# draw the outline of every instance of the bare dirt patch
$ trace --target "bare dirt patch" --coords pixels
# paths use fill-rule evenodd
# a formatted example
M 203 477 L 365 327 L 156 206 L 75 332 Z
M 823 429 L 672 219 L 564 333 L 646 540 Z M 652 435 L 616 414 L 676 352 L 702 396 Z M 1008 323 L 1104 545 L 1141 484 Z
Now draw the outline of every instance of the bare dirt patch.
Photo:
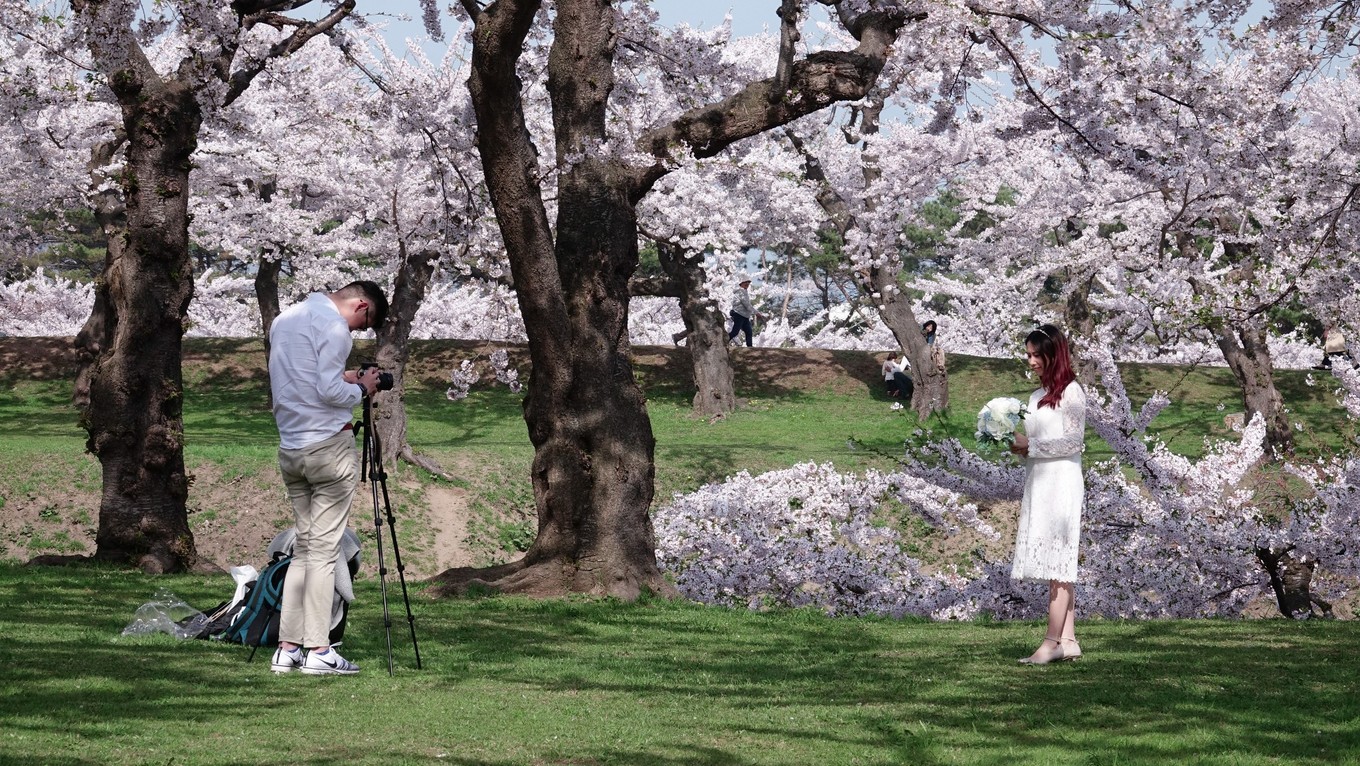
M 465 489 L 443 485 L 429 487 L 426 492 L 426 499 L 429 504 L 434 535 L 433 558 L 434 562 L 432 574 L 456 567 L 471 566 L 475 563 L 470 549 L 468 521 L 468 493 Z

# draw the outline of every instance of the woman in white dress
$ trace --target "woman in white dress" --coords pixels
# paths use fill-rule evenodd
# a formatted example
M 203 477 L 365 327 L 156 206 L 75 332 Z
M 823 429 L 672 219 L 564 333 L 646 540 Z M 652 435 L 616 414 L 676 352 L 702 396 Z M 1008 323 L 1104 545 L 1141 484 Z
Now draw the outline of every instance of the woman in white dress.
M 1028 365 L 1038 376 L 1042 387 L 1030 395 L 1023 434 L 1017 432 L 1012 451 L 1026 458 L 1026 475 L 1011 578 L 1049 581 L 1049 609 L 1046 636 L 1037 651 L 1019 662 L 1026 664 L 1042 664 L 1081 657 L 1074 629 L 1074 585 L 1076 581 L 1081 514 L 1085 495 L 1081 459 L 1084 443 L 1086 397 L 1073 372 L 1068 342 L 1059 328 L 1046 324 L 1027 335 L 1025 346 Z

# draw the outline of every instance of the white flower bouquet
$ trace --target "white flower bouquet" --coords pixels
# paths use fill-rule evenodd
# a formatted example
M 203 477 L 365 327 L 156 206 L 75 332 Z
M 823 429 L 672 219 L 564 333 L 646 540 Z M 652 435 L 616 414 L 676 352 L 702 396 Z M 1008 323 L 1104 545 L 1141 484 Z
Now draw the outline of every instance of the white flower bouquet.
M 1009 397 L 998 397 L 989 401 L 978 414 L 977 428 L 975 434 L 979 446 L 988 447 L 1002 445 L 1008 448 L 1014 443 L 1016 429 L 1023 420 L 1027 411 L 1025 405 L 1017 399 Z

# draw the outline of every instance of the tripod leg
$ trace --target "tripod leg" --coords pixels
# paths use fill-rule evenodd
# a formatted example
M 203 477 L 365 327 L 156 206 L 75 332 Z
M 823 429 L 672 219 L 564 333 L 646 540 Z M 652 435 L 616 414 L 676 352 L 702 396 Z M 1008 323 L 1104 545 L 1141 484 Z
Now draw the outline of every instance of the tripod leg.
M 389 608 L 386 578 L 386 568 L 383 549 L 383 535 L 382 522 L 378 504 L 378 486 L 375 481 L 372 485 L 372 496 L 374 511 L 374 529 L 377 552 L 383 619 L 385 631 L 389 676 L 394 675 L 394 667 L 392 645 L 392 625 Z
M 395 525 L 395 517 L 392 511 L 384 475 L 381 483 L 383 500 L 389 530 L 391 537 L 393 553 L 406 611 L 407 619 L 415 657 L 417 670 L 422 668 L 419 646 L 414 626 L 415 618 L 411 609 L 408 589 L 404 574 L 404 565 L 401 560 Z
M 364 399 L 365 443 L 364 451 L 366 458 L 367 478 L 370 482 L 374 519 L 374 528 L 377 551 L 384 624 L 386 635 L 389 675 L 394 675 L 394 668 L 391 629 L 392 625 L 388 601 L 386 577 L 387 572 L 383 548 L 382 510 L 385 510 L 401 587 L 418 670 L 422 668 L 408 591 L 404 575 L 404 566 L 401 562 L 395 527 L 395 521 L 388 493 L 385 470 L 382 465 L 381 442 L 372 425 L 370 398 Z

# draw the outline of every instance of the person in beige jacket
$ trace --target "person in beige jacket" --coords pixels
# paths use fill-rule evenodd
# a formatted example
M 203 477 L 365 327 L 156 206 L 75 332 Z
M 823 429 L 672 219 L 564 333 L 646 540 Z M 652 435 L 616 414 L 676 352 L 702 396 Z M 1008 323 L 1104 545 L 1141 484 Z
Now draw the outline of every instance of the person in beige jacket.
M 1327 370 L 1331 369 L 1334 359 L 1339 358 L 1351 359 L 1343 334 L 1336 325 L 1332 323 L 1323 334 L 1324 348 L 1324 356 L 1322 361 L 1315 369 Z

